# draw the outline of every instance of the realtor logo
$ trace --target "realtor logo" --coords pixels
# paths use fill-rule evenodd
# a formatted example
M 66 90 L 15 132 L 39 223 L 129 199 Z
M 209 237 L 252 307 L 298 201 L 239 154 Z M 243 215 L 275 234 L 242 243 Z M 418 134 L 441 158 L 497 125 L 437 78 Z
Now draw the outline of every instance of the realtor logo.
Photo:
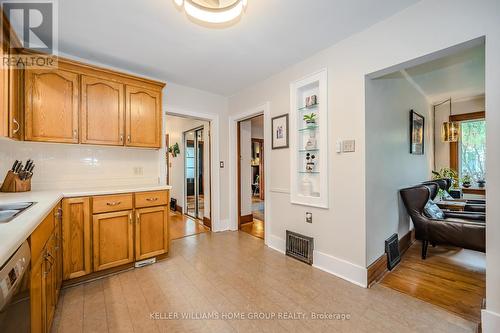
M 48 67 L 53 67 L 57 59 L 54 56 L 58 54 L 57 4 L 57 0 L 40 0 L 36 1 L 22 0 L 0 0 L 4 16 L 10 25 L 10 29 L 9 44 L 10 50 L 8 65 L 20 68 L 20 66 L 33 68 Z M 27 50 L 27 52 L 15 52 L 12 50 Z M 7 64 L 4 58 L 3 65 Z

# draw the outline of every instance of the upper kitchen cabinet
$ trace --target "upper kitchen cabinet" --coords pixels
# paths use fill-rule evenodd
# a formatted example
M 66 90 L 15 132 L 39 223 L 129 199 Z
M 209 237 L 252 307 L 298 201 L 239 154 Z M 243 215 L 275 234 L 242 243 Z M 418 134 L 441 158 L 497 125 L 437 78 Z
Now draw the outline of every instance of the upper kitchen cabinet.
M 161 148 L 161 143 L 162 114 L 161 112 L 161 92 L 134 86 L 126 86 L 126 121 L 127 135 L 126 146 L 138 147 Z
M 81 109 L 80 113 L 81 133 L 81 142 L 89 144 L 116 145 L 120 146 L 124 144 L 125 128 L 124 85 L 104 78 L 82 75 L 81 82 Z
M 25 139 L 30 141 L 58 142 L 63 143 L 79 143 L 78 126 L 79 84 L 79 75 L 76 73 L 59 68 L 58 70 L 30 69 L 25 72 Z

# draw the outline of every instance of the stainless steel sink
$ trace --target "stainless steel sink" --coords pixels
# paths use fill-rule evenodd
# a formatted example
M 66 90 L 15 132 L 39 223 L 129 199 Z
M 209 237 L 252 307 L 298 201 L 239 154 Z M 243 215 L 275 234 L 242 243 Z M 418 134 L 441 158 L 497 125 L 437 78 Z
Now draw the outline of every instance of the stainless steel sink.
M 0 204 L 0 223 L 6 223 L 11 221 L 20 214 L 34 204 L 33 202 L 23 202 L 19 203 Z

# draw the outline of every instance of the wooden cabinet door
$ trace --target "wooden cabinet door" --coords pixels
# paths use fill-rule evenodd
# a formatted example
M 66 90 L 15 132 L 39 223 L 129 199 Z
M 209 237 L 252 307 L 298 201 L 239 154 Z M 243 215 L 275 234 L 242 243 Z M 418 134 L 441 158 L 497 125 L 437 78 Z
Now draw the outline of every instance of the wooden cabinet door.
M 93 216 L 93 248 L 94 270 L 99 271 L 133 262 L 134 258 L 133 251 L 133 220 L 132 211 L 121 211 L 119 212 L 97 214 Z
M 32 262 L 31 268 L 30 289 L 31 332 L 35 332 L 46 333 L 46 313 L 45 290 L 45 263 L 46 259 L 43 253 L 36 262 Z
M 116 145 L 120 146 L 124 144 L 125 119 L 124 98 L 124 88 L 123 84 L 118 83 L 101 78 L 83 75 L 81 79 L 81 109 L 80 113 L 81 133 L 81 142 L 91 144 Z
M 46 258 L 44 274 L 45 275 L 45 279 L 44 283 L 45 287 L 45 295 L 46 317 L 46 324 L 47 332 L 50 332 L 51 324 L 54 317 L 57 299 L 56 296 L 56 285 L 57 281 L 56 262 L 56 244 L 55 235 L 53 234 L 47 243 L 46 248 Z
M 88 274 L 92 272 L 91 259 L 91 235 L 90 198 L 86 197 L 82 198 L 71 198 L 63 200 L 63 223 L 62 227 L 63 239 L 63 276 L 64 280 L 80 277 Z
M 161 93 L 159 92 L 133 86 L 126 86 L 126 121 L 127 135 L 126 146 L 140 147 L 161 148 L 161 143 L 162 116 L 161 114 Z
M 136 260 L 141 260 L 163 254 L 168 252 L 169 241 L 168 226 L 168 206 L 158 206 L 160 207 L 144 208 L 136 210 L 136 233 L 135 237 L 136 255 Z
M 7 137 L 9 136 L 9 102 L 8 98 L 9 78 L 8 80 L 9 74 L 8 66 L 4 65 L 3 60 L 0 66 L 0 136 Z M 0 43 L 0 57 L 3 59 L 8 56 L 7 47 L 8 49 L 7 41 L 3 38 L 7 36 L 2 36 Z M 0 29 L 0 33 L 4 34 L 3 33 L 3 29 Z
M 62 142 L 60 143 L 78 143 L 78 115 L 79 95 L 78 74 L 60 69 L 56 70 L 38 70 L 34 69 L 25 71 L 25 139 L 29 141 Z
M 55 223 L 54 235 L 55 243 L 55 268 L 56 282 L 55 280 L 56 288 L 56 303 L 59 296 L 62 284 L 63 276 L 63 267 L 62 244 L 62 208 L 60 202 L 53 211 L 54 215 Z

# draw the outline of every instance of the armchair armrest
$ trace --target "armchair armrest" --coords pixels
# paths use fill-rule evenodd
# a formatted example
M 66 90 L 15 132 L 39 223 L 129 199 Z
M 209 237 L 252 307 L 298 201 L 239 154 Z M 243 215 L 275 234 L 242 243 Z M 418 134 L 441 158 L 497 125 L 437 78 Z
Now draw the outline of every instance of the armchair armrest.
M 472 212 L 458 212 L 448 211 L 450 212 L 445 212 L 445 217 L 448 218 L 456 218 L 468 220 L 479 221 L 483 221 L 487 220 L 485 214 Z

